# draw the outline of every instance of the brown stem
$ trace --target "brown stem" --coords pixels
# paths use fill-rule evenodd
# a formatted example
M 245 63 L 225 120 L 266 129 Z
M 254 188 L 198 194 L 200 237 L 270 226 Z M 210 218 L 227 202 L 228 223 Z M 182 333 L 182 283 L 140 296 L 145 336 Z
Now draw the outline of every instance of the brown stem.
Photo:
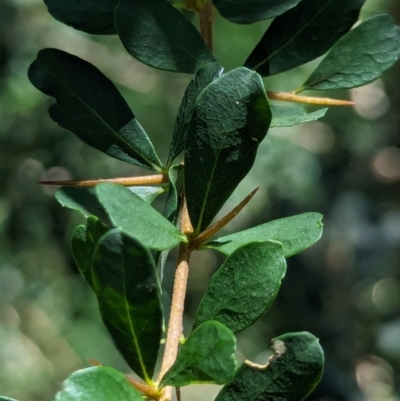
M 213 49 L 212 27 L 213 13 L 212 2 L 208 1 L 200 11 L 198 12 L 200 24 L 200 32 L 201 36 L 209 49 L 212 53 Z
M 151 399 L 155 400 L 159 400 L 161 396 L 161 393 L 156 387 L 150 386 L 144 383 L 137 381 L 133 379 L 128 376 L 126 376 L 131 385 Z
M 304 96 L 300 96 L 293 92 L 285 93 L 287 92 L 267 92 L 269 99 L 283 101 L 298 103 L 309 104 L 314 105 L 337 106 L 353 106 L 355 102 L 344 100 L 325 98 L 314 97 Z

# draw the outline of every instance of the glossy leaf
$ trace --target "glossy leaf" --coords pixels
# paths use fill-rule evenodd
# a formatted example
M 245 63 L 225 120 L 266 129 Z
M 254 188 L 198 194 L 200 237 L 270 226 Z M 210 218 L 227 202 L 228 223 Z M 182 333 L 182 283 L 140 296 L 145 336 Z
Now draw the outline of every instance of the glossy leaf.
M 254 323 L 269 309 L 279 290 L 283 278 L 286 272 L 286 262 L 283 254 L 282 245 L 277 242 L 267 241 L 265 242 L 253 242 L 235 250 L 225 261 L 212 277 L 210 284 L 199 306 L 194 324 L 194 328 L 209 320 L 215 320 L 222 323 L 235 333 L 239 332 Z
M 320 239 L 322 232 L 323 225 L 322 220 L 322 215 L 318 213 L 306 213 L 276 220 L 242 231 L 219 238 L 204 245 L 202 248 L 209 248 L 217 250 L 227 255 L 229 255 L 237 249 L 246 244 L 257 241 L 273 240 L 282 243 L 284 256 L 288 257 L 296 254 L 311 246 Z
M 162 186 L 134 186 L 132 187 L 128 187 L 130 191 L 134 193 L 147 203 L 152 204 L 157 197 L 162 194 L 166 191 L 166 188 Z
M 247 175 L 253 164 L 259 144 L 264 138 L 268 130 L 271 119 L 271 111 L 261 78 L 258 74 L 242 67 L 224 74 L 206 87 L 197 99 L 187 137 L 185 155 L 185 190 L 189 215 L 196 234 L 205 229 L 243 178 Z
M 400 56 L 400 27 L 396 26 L 389 15 L 380 15 L 371 18 L 365 21 L 360 25 L 340 39 L 316 69 L 302 86 L 301 90 L 311 89 L 316 90 L 348 89 L 360 86 L 368 83 L 378 78 L 388 69 L 394 65 Z
M 249 24 L 260 21 L 274 18 L 284 13 L 298 4 L 301 0 L 213 0 L 213 3 L 223 17 L 234 23 L 241 24 Z
M 303 108 L 298 106 L 276 106 L 272 105 L 272 115 L 271 128 L 289 127 L 307 122 L 314 121 L 324 117 L 328 109 L 326 108 L 320 109 L 316 111 L 309 113 Z
M 55 401 L 109 401 L 113 400 L 124 401 L 143 401 L 142 395 L 130 384 L 124 374 L 110 367 L 102 366 L 96 366 L 74 372 L 63 384 L 63 390 L 57 393 Z
M 39 52 L 37 58 L 31 65 L 28 72 L 29 78 L 34 86 L 44 93 L 55 98 L 57 102 L 51 106 L 49 110 L 50 117 L 59 125 L 71 131 L 86 143 L 110 156 L 128 163 L 157 171 L 162 171 L 163 167 L 150 140 L 125 101 L 111 81 L 107 78 L 94 66 L 78 57 L 57 49 L 46 49 Z
M 196 103 L 197 98 L 206 87 L 217 78 L 221 76 L 223 69 L 220 63 L 214 62 L 205 65 L 198 70 L 192 78 L 184 94 L 176 119 L 174 129 L 167 165 L 170 165 L 177 156 L 184 150 L 187 133 Z
M 114 13 L 118 4 L 118 0 L 67 0 L 44 0 L 44 3 L 47 5 L 49 13 L 56 19 L 65 24 L 90 34 L 115 34 L 116 30 L 114 22 Z
M 177 10 L 165 0 L 121 0 L 116 10 L 115 19 L 118 34 L 127 51 L 134 57 L 145 64 L 156 68 L 175 72 L 194 73 L 202 66 L 215 60 L 195 27 Z
M 179 387 L 196 383 L 208 383 L 223 384 L 232 378 L 236 368 L 236 361 L 234 354 L 236 347 L 236 340 L 234 335 L 227 327 L 220 323 L 215 321 L 207 321 L 193 330 L 181 347 L 176 361 L 160 382 L 162 387 L 168 385 Z
M 177 228 L 151 206 L 135 194 L 125 187 L 115 184 L 102 183 L 95 187 L 98 199 L 106 211 L 111 221 L 115 227 L 119 227 L 136 238 L 145 246 L 153 250 L 164 250 L 171 249 L 176 246 L 181 242 L 187 242 L 186 236 L 180 232 Z
M 240 367 L 232 381 L 222 388 L 215 401 L 246 401 L 250 400 L 287 401 L 301 401 L 306 398 L 319 382 L 323 373 L 324 359 L 323 351 L 316 337 L 306 332 L 289 333 L 273 339 L 273 355 L 264 366 L 254 364 L 247 361 Z
M 162 312 L 161 291 L 154 260 L 149 250 L 138 241 L 117 228 L 106 233 L 97 244 L 93 257 L 93 282 L 103 320 L 117 347 L 131 368 L 140 376 L 148 382 L 152 377 L 157 359 L 162 333 L 163 316 Z
M 302 0 L 297 6 L 275 19 L 245 63 L 246 67 L 256 70 L 263 76 L 269 76 L 283 72 L 306 63 L 324 54 L 336 41 L 348 31 L 357 20 L 365 0 Z

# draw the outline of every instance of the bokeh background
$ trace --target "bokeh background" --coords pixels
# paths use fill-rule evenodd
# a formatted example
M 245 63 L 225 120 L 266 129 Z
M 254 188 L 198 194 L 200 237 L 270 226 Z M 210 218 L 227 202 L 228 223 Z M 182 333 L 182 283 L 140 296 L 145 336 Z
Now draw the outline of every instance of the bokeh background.
M 288 129 L 272 129 L 261 146 L 254 168 L 224 207 L 222 215 L 258 185 L 262 188 L 248 207 L 225 229 L 228 233 L 274 219 L 308 211 L 324 213 L 324 233 L 321 241 L 312 248 L 288 261 L 288 272 L 274 306 L 266 316 L 238 336 L 238 358 L 264 362 L 268 358 L 271 338 L 284 332 L 308 330 L 319 337 L 326 353 L 326 370 L 323 381 L 311 398 L 315 400 L 395 401 L 400 399 L 400 114 L 400 64 L 396 65 L 383 79 L 353 91 L 324 94 L 334 97 L 352 97 L 356 102 L 356 108 L 332 108 L 323 120 Z M 77 272 L 70 254 L 69 240 L 74 226 L 82 221 L 79 216 L 60 207 L 53 198 L 54 189 L 35 184 L 40 179 L 101 178 L 141 174 L 140 169 L 109 158 L 83 144 L 70 133 L 56 126 L 46 114 L 52 101 L 33 88 L 27 78 L 27 68 L 41 48 L 54 47 L 73 53 L 93 63 L 117 84 L 155 144 L 161 156 L 166 157 L 176 113 L 189 76 L 153 70 L 134 60 L 126 53 L 116 37 L 92 37 L 69 28 L 52 19 L 41 0 L 0 0 L 0 394 L 26 401 L 52 400 L 61 383 L 72 371 L 89 365 L 87 359 L 92 358 L 125 371 L 129 370 L 115 349 L 99 318 L 95 298 Z M 239 27 L 217 17 L 214 30 L 216 56 L 228 70 L 242 64 L 267 27 L 268 22 Z M 196 254 L 193 258 L 187 299 L 185 323 L 188 329 L 211 274 L 222 260 L 220 255 L 209 251 Z M 291 90 L 300 85 L 318 61 L 266 80 L 268 90 Z M 400 24 L 400 0 L 367 0 L 361 17 L 387 12 Z M 219 386 L 195 386 L 184 390 L 184 400 L 212 400 Z M 168 300 L 172 283 L 173 254 L 166 267 L 164 298 Z

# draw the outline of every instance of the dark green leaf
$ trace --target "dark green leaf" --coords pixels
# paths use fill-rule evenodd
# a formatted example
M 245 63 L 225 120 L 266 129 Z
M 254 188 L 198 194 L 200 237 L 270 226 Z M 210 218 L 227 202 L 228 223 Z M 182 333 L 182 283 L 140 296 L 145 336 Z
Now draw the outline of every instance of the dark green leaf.
M 378 15 L 363 22 L 363 23 L 340 39 L 316 69 L 298 91 L 310 89 L 317 90 L 347 89 L 357 87 L 368 83 L 378 78 L 388 69 L 394 65 L 399 58 L 400 54 L 400 27 L 396 26 L 389 15 Z
M 276 106 L 272 105 L 272 115 L 271 128 L 284 127 L 289 127 L 307 122 L 314 121 L 324 117 L 328 109 L 326 108 L 322 109 L 309 113 L 303 108 L 298 106 Z
M 308 62 L 322 55 L 342 36 L 348 31 L 357 20 L 365 0 L 302 0 L 298 5 L 279 17 L 275 19 L 261 40 L 245 62 L 245 66 L 255 70 L 263 76 L 268 76 L 280 73 Z
M 71 131 L 89 145 L 117 159 L 139 166 L 157 171 L 162 171 L 163 167 L 150 140 L 125 101 L 111 81 L 107 78 L 95 67 L 89 63 L 77 57 L 56 49 L 46 49 L 39 52 L 36 60 L 31 65 L 28 72 L 29 78 L 34 86 L 44 93 L 55 98 L 57 102 L 50 107 L 49 112 L 52 119 L 61 126 Z
M 215 60 L 195 27 L 177 10 L 165 0 L 121 0 L 116 10 L 115 21 L 119 37 L 128 52 L 134 57 L 145 64 L 156 68 L 175 72 L 194 73 L 203 65 Z
M 282 245 L 277 242 L 267 241 L 265 242 L 256 242 L 245 245 L 235 250 L 226 260 L 213 276 L 210 284 L 199 306 L 194 324 L 194 328 L 208 320 L 215 320 L 222 323 L 235 333 L 239 332 L 257 321 L 270 307 L 277 294 L 286 271 L 286 262 L 283 254 Z
M 60 0 L 44 0 L 44 3 L 47 5 L 49 13 L 56 19 L 67 25 L 74 27 L 76 29 L 92 34 L 116 34 L 116 29 L 114 23 L 114 13 L 118 4 L 118 0 Z
M 272 240 L 282 243 L 284 256 L 288 257 L 296 254 L 311 246 L 320 239 L 323 227 L 322 220 L 322 215 L 318 213 L 306 213 L 298 215 L 272 221 L 246 230 L 222 237 L 203 245 L 203 248 L 209 248 L 217 250 L 227 255 L 231 254 L 238 248 L 250 242 Z
M 116 400 L 121 401 L 143 401 L 142 395 L 130 384 L 124 374 L 112 368 L 104 366 L 92 367 L 74 372 L 64 383 L 63 388 L 56 396 L 55 401 L 112 401 Z
M 323 351 L 316 337 L 306 332 L 289 333 L 273 339 L 273 346 L 274 354 L 263 367 L 246 361 L 239 369 L 232 381 L 222 388 L 215 401 L 247 401 L 251 400 L 258 401 L 264 400 L 273 401 L 302 401 L 313 390 L 320 380 L 323 372 L 324 360 Z
M 216 79 L 221 76 L 223 69 L 219 63 L 215 62 L 207 64 L 199 69 L 192 78 L 184 94 L 176 119 L 167 165 L 170 165 L 173 161 L 184 149 L 187 133 L 194 109 L 196 103 L 196 99 L 207 86 Z
M 220 323 L 215 321 L 208 321 L 199 326 L 191 332 L 186 341 L 181 347 L 176 362 L 165 375 L 161 382 L 161 386 L 169 385 L 179 387 L 196 383 L 208 383 L 223 384 L 232 378 L 236 368 L 236 361 L 234 354 L 236 347 L 236 340 L 234 335 L 227 327 Z
M 125 187 L 115 184 L 108 184 L 104 183 L 97 185 L 96 190 L 97 196 L 107 213 L 114 226 L 119 227 L 139 240 L 145 246 L 153 250 L 164 250 L 171 249 L 182 242 L 187 242 L 186 236 L 180 232 L 177 228 L 151 206 L 135 194 Z
M 241 24 L 250 24 L 255 22 L 274 18 L 284 13 L 298 4 L 301 0 L 213 0 L 213 3 L 223 17 L 234 23 Z
M 207 227 L 228 198 L 243 178 L 247 175 L 253 164 L 259 144 L 264 138 L 268 130 L 271 119 L 271 110 L 260 75 L 242 67 L 225 74 L 208 85 L 201 93 L 196 102 L 186 142 L 185 159 L 185 191 L 190 218 L 196 234 Z
M 172 224 L 176 224 L 179 213 L 180 200 L 180 196 L 179 192 L 182 186 L 183 182 L 183 165 L 175 165 L 170 167 L 168 172 L 169 182 L 169 190 L 163 213 L 163 216 L 169 220 Z
M 113 229 L 103 235 L 98 243 L 93 256 L 93 282 L 103 320 L 116 345 L 134 372 L 149 382 L 153 374 L 158 354 L 162 333 L 162 323 L 163 319 L 161 299 L 161 290 L 154 260 L 149 250 L 144 247 L 140 242 L 118 229 Z

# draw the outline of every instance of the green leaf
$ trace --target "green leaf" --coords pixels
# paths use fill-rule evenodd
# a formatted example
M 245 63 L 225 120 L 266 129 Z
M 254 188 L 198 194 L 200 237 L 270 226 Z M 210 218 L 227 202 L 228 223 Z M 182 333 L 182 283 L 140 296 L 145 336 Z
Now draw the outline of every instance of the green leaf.
M 39 52 L 37 58 L 31 65 L 28 72 L 29 79 L 35 87 L 44 93 L 55 98 L 57 102 L 49 108 L 50 117 L 58 124 L 71 131 L 82 140 L 93 147 L 116 159 L 156 171 L 162 171 L 163 167 L 150 140 L 125 101 L 111 81 L 102 74 L 96 67 L 81 59 L 68 53 L 54 49 L 46 49 Z
M 236 368 L 237 363 L 234 354 L 236 347 L 236 340 L 234 335 L 227 327 L 220 323 L 215 321 L 209 321 L 204 323 L 192 331 L 180 349 L 177 359 L 174 364 L 165 375 L 160 383 L 161 387 L 168 385 L 179 387 L 191 384 L 200 383 L 208 383 L 223 384 L 232 378 Z
M 131 368 L 141 377 L 150 382 L 156 364 L 162 333 L 163 316 L 161 298 L 161 290 L 154 260 L 149 250 L 144 247 L 139 241 L 117 228 L 105 233 L 98 243 L 93 256 L 93 282 L 103 320 L 115 343 Z
M 400 54 L 400 27 L 396 26 L 389 15 L 378 15 L 367 20 L 340 39 L 307 80 L 298 91 L 311 89 L 312 90 L 322 90 L 347 89 L 357 87 L 368 83 L 378 78 L 388 69 L 394 65 L 399 58 Z
M 170 165 L 174 160 L 184 149 L 187 133 L 197 99 L 203 90 L 212 82 L 221 76 L 223 69 L 220 63 L 215 62 L 207 64 L 199 69 L 192 78 L 184 94 L 177 116 L 174 128 L 173 136 L 168 158 L 167 165 Z
M 245 68 L 241 67 L 225 74 L 208 85 L 201 93 L 197 99 L 187 137 L 185 155 L 185 190 L 189 215 L 196 235 L 206 228 L 243 178 L 247 175 L 253 164 L 259 144 L 267 134 L 271 119 L 271 111 L 262 80 L 259 75 Z
M 17 401 L 17 400 L 10 398 L 2 396 L 0 396 L 0 401 Z
M 314 121 L 324 117 L 329 108 L 318 109 L 320 110 L 309 113 L 303 108 L 298 106 L 276 106 L 272 105 L 272 115 L 271 128 L 284 127 L 289 127 L 307 122 Z
M 65 24 L 90 34 L 115 34 L 116 32 L 114 21 L 114 13 L 118 4 L 118 0 L 67 0 L 44 0 L 44 3 L 47 5 L 49 13 L 56 19 Z
M 260 21 L 274 18 L 284 13 L 298 4 L 301 0 L 213 0 L 213 3 L 223 17 L 232 22 L 238 24 L 249 24 Z
M 127 51 L 134 57 L 145 64 L 155 68 L 176 72 L 194 73 L 205 64 L 215 61 L 196 28 L 177 10 L 165 0 L 121 0 L 116 10 L 115 19 L 118 34 Z
M 306 332 L 289 333 L 273 339 L 273 346 L 274 354 L 264 366 L 254 364 L 250 362 L 246 362 L 240 367 L 232 381 L 222 388 L 215 401 L 246 401 L 250 400 L 287 401 L 302 401 L 316 386 L 320 380 L 323 372 L 324 360 L 323 351 L 316 337 Z
M 179 192 L 182 186 L 183 182 L 183 165 L 180 164 L 171 166 L 168 171 L 169 185 L 169 189 L 168 194 L 163 213 L 163 216 L 169 220 L 172 224 L 176 224 L 178 218 L 180 207 L 180 194 Z
M 128 187 L 129 190 L 134 193 L 147 203 L 152 204 L 157 197 L 161 194 L 163 194 L 166 190 L 166 188 L 162 186 L 135 186 L 131 187 Z
M 268 241 L 264 242 L 256 242 L 245 245 L 235 250 L 226 260 L 213 276 L 210 284 L 199 306 L 194 324 L 194 328 L 209 320 L 215 320 L 222 323 L 235 333 L 239 332 L 254 323 L 269 309 L 279 290 L 283 278 L 286 272 L 286 262 L 283 254 L 282 245 L 277 242 Z
M 63 390 L 57 393 L 55 401 L 109 401 L 113 400 L 124 401 L 143 401 L 142 395 L 130 384 L 124 374 L 110 367 L 102 366 L 96 366 L 74 372 L 64 383 Z
M 125 187 L 115 184 L 102 183 L 96 187 L 97 198 L 103 206 L 114 226 L 119 227 L 136 238 L 145 246 L 153 250 L 164 250 L 171 249 L 182 242 L 187 242 L 186 236 L 180 232 L 177 228 L 151 206 L 135 194 Z
M 312 245 L 320 239 L 322 232 L 322 215 L 318 213 L 306 213 L 276 220 L 242 231 L 219 238 L 202 246 L 203 249 L 211 248 L 220 251 L 228 256 L 238 248 L 251 242 L 260 241 L 273 240 L 279 242 L 283 245 L 283 251 L 285 258 L 301 252 Z
M 263 76 L 268 76 L 280 73 L 306 63 L 322 55 L 342 36 L 348 31 L 357 20 L 365 0 L 302 0 L 298 5 L 274 20 L 261 40 L 245 62 L 245 66 L 255 70 Z

